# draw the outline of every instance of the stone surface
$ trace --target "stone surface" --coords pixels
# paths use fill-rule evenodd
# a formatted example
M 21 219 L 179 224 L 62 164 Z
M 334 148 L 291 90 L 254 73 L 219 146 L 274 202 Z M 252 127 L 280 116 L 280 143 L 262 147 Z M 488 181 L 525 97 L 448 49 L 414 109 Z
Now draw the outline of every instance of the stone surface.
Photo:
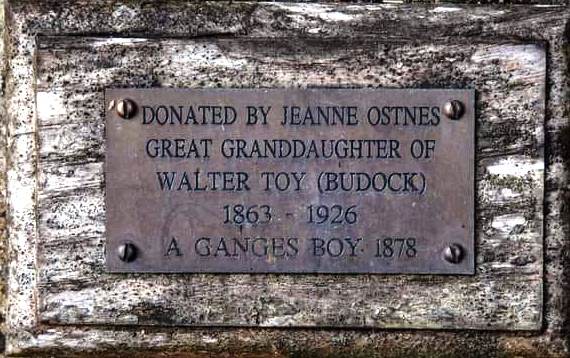
M 45 5 L 21 2 L 8 4 L 8 72 L 6 90 L 8 156 L 8 191 L 10 241 L 9 310 L 7 325 L 9 353 L 100 352 L 121 353 L 151 350 L 177 352 L 230 351 L 247 353 L 338 354 L 397 356 L 408 355 L 564 355 L 567 350 L 567 291 L 568 209 L 562 202 L 567 198 L 568 120 L 563 100 L 568 97 L 565 51 L 568 14 L 564 8 L 475 8 L 452 6 L 269 4 L 212 4 L 88 2 L 62 2 Z M 298 86 L 306 84 L 354 86 L 476 86 L 483 88 L 481 103 L 497 103 L 483 108 L 479 130 L 478 172 L 481 213 L 479 238 L 481 246 L 497 249 L 479 252 L 478 273 L 474 278 L 394 277 L 372 276 L 344 277 L 334 276 L 310 277 L 232 275 L 234 291 L 222 292 L 227 283 L 222 276 L 115 276 L 102 273 L 104 215 L 101 159 L 103 151 L 100 93 L 109 84 L 124 86 Z M 155 327 L 157 323 L 223 325 L 337 325 L 341 323 L 372 322 L 371 326 L 404 327 L 415 318 L 416 327 L 447 327 L 449 321 L 467 328 L 542 329 L 532 333 L 338 330 L 306 329 L 289 330 Z M 542 227 L 542 121 L 541 96 L 547 89 L 545 223 Z M 400 291 L 416 287 L 426 294 L 425 300 L 386 301 L 376 289 L 391 285 Z M 454 311 L 434 312 L 427 308 L 454 307 L 432 288 L 438 286 L 459 297 Z M 225 306 L 216 301 L 222 293 L 236 298 L 232 311 L 208 310 Z M 487 283 L 481 300 L 469 293 L 478 278 Z M 353 306 L 339 305 L 342 300 L 361 296 L 366 299 L 349 302 Z M 160 36 L 200 38 L 160 40 Z M 404 308 L 400 310 L 381 310 L 374 316 L 374 308 Z M 511 292 L 511 297 L 494 297 L 499 292 Z M 496 307 L 481 316 L 481 307 Z M 514 97 L 486 98 L 494 95 L 509 94 Z M 544 313 L 538 303 L 544 292 Z M 153 326 L 135 329 L 135 322 Z M 410 71 L 422 74 L 418 79 L 409 75 Z M 185 305 L 167 306 L 173 300 Z M 544 76 L 544 60 L 549 71 Z M 373 64 L 375 71 L 365 72 Z

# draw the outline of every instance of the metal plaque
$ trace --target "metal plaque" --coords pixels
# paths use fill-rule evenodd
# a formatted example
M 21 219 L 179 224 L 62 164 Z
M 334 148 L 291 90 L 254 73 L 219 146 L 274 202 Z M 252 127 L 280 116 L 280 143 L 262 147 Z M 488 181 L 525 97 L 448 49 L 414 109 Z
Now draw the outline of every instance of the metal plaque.
M 106 263 L 110 272 L 311 273 L 399 273 L 474 274 L 474 90 L 411 89 L 112 89 L 106 91 Z

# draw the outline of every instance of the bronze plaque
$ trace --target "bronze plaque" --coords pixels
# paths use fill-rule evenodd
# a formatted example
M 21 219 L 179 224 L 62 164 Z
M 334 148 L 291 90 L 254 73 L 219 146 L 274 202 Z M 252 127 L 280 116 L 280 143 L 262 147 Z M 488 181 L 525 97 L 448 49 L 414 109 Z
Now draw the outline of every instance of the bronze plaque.
M 474 90 L 412 89 L 112 89 L 106 91 L 106 263 L 110 272 L 311 273 L 391 273 L 474 274 Z

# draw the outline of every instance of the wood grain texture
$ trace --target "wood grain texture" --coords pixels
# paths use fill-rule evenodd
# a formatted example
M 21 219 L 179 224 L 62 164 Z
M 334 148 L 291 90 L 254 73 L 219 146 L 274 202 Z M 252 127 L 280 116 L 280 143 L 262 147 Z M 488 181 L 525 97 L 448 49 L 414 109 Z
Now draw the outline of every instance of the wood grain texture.
M 564 281 L 567 263 L 563 253 L 568 225 L 563 203 L 567 163 L 561 138 L 568 121 L 563 105 L 567 92 L 564 32 L 569 14 L 560 9 L 516 8 L 505 9 L 452 6 L 417 7 L 389 5 L 235 4 L 225 7 L 167 2 L 158 5 L 115 2 L 61 2 L 47 6 L 22 1 L 9 6 L 10 17 L 7 115 L 8 141 L 11 151 L 8 196 L 12 218 L 10 225 L 11 264 L 8 323 L 10 352 L 103 351 L 125 346 L 142 351 L 151 347 L 175 352 L 226 349 L 254 352 L 305 352 L 302 347 L 315 346 L 318 351 L 339 350 L 343 343 L 370 355 L 491 353 L 499 352 L 546 354 L 566 351 L 564 340 L 558 333 L 565 328 Z M 352 297 L 347 285 L 361 286 L 354 294 L 364 294 L 376 307 L 364 300 L 344 305 L 342 312 L 349 316 L 348 324 L 393 327 L 416 318 L 410 314 L 412 299 L 384 311 L 376 286 L 391 285 L 406 292 L 408 284 L 421 289 L 435 305 L 417 321 L 432 327 L 445 327 L 436 317 L 452 317 L 443 322 L 482 326 L 489 321 L 506 319 L 533 330 L 541 320 L 527 313 L 543 311 L 517 293 L 528 290 L 541 297 L 542 261 L 539 219 L 530 208 L 539 208 L 542 187 L 533 185 L 541 173 L 543 131 L 532 129 L 536 107 L 524 108 L 499 96 L 504 91 L 530 99 L 536 84 L 533 58 L 548 62 L 548 86 L 547 127 L 548 159 L 545 281 L 547 332 L 533 336 L 486 333 L 476 334 L 333 331 L 217 330 L 191 330 L 161 328 L 123 329 L 64 327 L 51 324 L 106 324 L 110 322 L 148 324 L 174 317 L 173 325 L 195 322 L 224 322 L 223 310 L 207 310 L 209 294 L 228 284 L 216 276 L 157 276 L 131 275 L 124 279 L 102 273 L 103 211 L 101 116 L 92 105 L 107 83 L 123 86 L 182 86 L 237 85 L 300 86 L 308 82 L 326 86 L 338 74 L 310 73 L 312 69 L 336 65 L 343 86 L 473 86 L 486 82 L 487 100 L 497 105 L 486 108 L 478 130 L 478 191 L 480 203 L 478 243 L 489 249 L 479 253 L 477 277 L 489 283 L 499 279 L 514 296 L 497 298 L 515 306 L 510 310 L 503 304 L 479 317 L 480 312 L 469 316 L 464 305 L 473 304 L 474 310 L 493 303 L 496 284 L 488 284 L 480 295 L 468 296 L 460 291 L 461 287 L 472 290 L 476 283 L 448 277 L 318 277 L 323 285 L 315 285 L 309 278 L 268 275 L 262 279 L 244 275 L 231 276 L 237 289 L 265 296 L 252 307 L 240 303 L 242 296 L 231 290 L 226 294 L 237 299 L 228 325 L 249 320 L 251 325 L 346 323 L 321 313 L 330 311 L 335 299 Z M 187 37 L 206 36 L 189 42 L 215 44 L 211 52 L 243 54 L 237 58 L 247 64 L 264 63 L 260 68 L 273 72 L 271 58 L 282 58 L 274 73 L 265 75 L 249 66 L 248 78 L 214 58 L 212 74 L 200 67 L 201 57 L 165 63 L 148 54 L 173 54 L 159 44 L 166 42 L 140 36 Z M 51 49 L 75 43 L 76 50 L 109 71 L 92 71 L 90 63 L 82 58 L 76 64 L 60 59 L 60 71 L 67 67 L 68 75 L 42 79 L 50 65 L 40 59 L 67 55 L 43 47 L 36 72 L 29 65 L 43 39 L 35 40 L 34 35 L 112 35 L 139 39 L 119 39 L 115 49 L 110 39 L 61 39 L 51 41 Z M 352 51 L 346 57 L 325 56 L 326 44 L 318 47 L 325 64 L 309 61 L 304 68 L 286 71 L 312 48 L 298 44 L 325 42 L 337 38 L 345 39 L 344 46 Z M 366 78 L 362 68 L 372 62 L 360 45 L 363 40 L 382 43 L 396 52 L 383 67 L 377 63 L 376 71 L 387 79 Z M 35 117 L 36 111 L 25 104 L 33 101 L 36 81 L 41 92 L 68 106 L 63 115 L 55 104 L 54 116 Z M 259 40 L 272 36 L 286 50 L 263 54 L 261 42 L 214 38 L 240 35 Z M 158 310 L 155 305 L 165 298 L 168 293 L 191 309 Z M 119 289 L 140 286 L 143 298 L 122 296 Z M 415 82 L 398 67 L 425 71 Z M 192 62 L 193 73 L 175 69 L 177 64 Z M 484 79 L 475 71 L 481 67 L 492 69 Z M 429 290 L 436 284 L 445 289 L 443 295 Z M 513 71 L 526 80 L 509 82 Z M 545 59 L 540 40 L 546 41 L 549 56 Z M 321 312 L 300 314 L 299 306 Z M 458 304 L 449 297 L 454 294 L 467 300 Z M 118 305 L 118 311 L 107 311 L 109 301 Z M 60 298 L 72 306 L 58 310 Z M 360 68 L 354 52 L 366 59 Z M 38 212 L 27 194 L 38 199 Z M 120 67 L 129 63 L 142 66 L 129 69 Z M 301 47 L 298 58 L 288 51 Z M 427 57 L 415 58 L 414 48 Z M 72 86 L 56 95 L 57 81 L 61 89 Z M 77 89 L 84 82 L 85 94 Z M 187 303 L 196 298 L 196 308 Z M 509 125 L 520 119 L 522 126 Z M 95 311 L 102 320 L 92 319 Z M 281 83 L 278 76 L 289 76 Z
M 39 271 L 40 321 L 51 324 L 111 324 L 237 326 L 282 326 L 505 329 L 524 330 L 540 328 L 542 315 L 542 256 L 543 140 L 545 75 L 545 53 L 539 44 L 391 44 L 370 40 L 303 40 L 229 39 L 180 40 L 72 38 L 39 38 L 37 93 L 39 206 Z M 103 250 L 105 243 L 104 176 L 101 168 L 105 149 L 103 87 L 138 87 L 376 87 L 456 87 L 477 89 L 477 159 L 477 274 L 473 277 L 358 275 L 114 275 L 105 273 Z

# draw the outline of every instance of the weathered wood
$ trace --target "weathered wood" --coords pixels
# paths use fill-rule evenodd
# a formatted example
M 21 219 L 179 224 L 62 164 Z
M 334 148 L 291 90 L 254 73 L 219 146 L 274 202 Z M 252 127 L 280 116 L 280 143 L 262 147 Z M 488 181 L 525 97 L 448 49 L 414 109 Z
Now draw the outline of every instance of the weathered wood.
M 163 8 L 113 3 L 103 9 L 97 22 L 86 17 L 96 4 L 88 2 L 71 5 L 63 1 L 46 11 L 38 4 L 20 4 L 12 10 L 10 98 L 8 102 L 10 143 L 14 145 L 8 194 L 13 213 L 11 253 L 20 255 L 11 275 L 10 351 L 35 347 L 78 349 L 76 345 L 90 341 L 113 346 L 125 341 L 125 331 L 115 336 L 107 331 L 59 327 L 50 331 L 51 324 L 156 324 L 164 320 L 169 324 L 274 325 L 359 325 L 383 327 L 415 327 L 448 327 L 453 323 L 468 328 L 536 329 L 540 326 L 542 311 L 542 157 L 544 103 L 527 100 L 542 98 L 545 91 L 545 51 L 533 41 L 544 39 L 549 43 L 549 129 L 552 136 L 568 121 L 561 107 L 566 91 L 561 43 L 567 15 L 558 10 L 439 7 L 267 4 L 236 4 L 222 13 L 215 6 L 173 3 Z M 344 86 L 441 86 L 474 87 L 483 94 L 478 99 L 482 105 L 478 130 L 478 246 L 478 271 L 475 277 L 452 277 L 231 275 L 235 286 L 214 275 L 152 275 L 108 275 L 103 272 L 104 223 L 102 174 L 103 126 L 98 101 L 105 86 L 265 86 L 337 85 L 337 78 Z M 38 73 L 28 71 L 26 64 L 37 48 L 32 36 L 37 30 L 45 34 L 107 34 L 180 36 L 224 34 L 248 35 L 259 40 L 202 38 L 198 40 L 39 38 Z M 177 342 L 178 331 L 156 328 L 129 343 L 141 349 L 153 344 L 173 350 L 193 350 L 206 346 L 209 337 L 183 333 Z M 547 200 L 550 204 L 547 249 L 559 251 L 567 225 L 556 223 L 560 216 L 560 189 L 550 184 Z M 548 252 L 547 277 L 551 294 L 560 295 L 561 259 L 557 251 Z M 38 78 L 38 108 L 52 107 L 51 116 L 27 108 L 15 111 L 32 98 L 36 74 Z M 508 336 L 480 335 L 482 340 L 504 350 L 514 351 Z M 264 340 L 273 335 L 288 343 L 309 333 L 263 333 Z M 385 333 L 390 337 L 421 343 L 422 334 Z M 556 328 L 560 326 L 560 306 L 547 308 Z M 364 333 L 361 343 L 379 349 L 371 340 L 385 338 Z M 236 299 L 234 306 L 225 308 L 218 295 Z M 262 37 L 279 37 L 277 49 Z M 38 217 L 28 195 L 37 195 Z M 349 41 L 320 41 L 324 37 L 342 37 Z M 224 341 L 224 347 L 252 346 Z M 559 169 L 554 162 L 553 173 L 565 173 L 564 163 Z M 122 290 L 142 292 L 142 296 L 122 294 Z M 168 305 L 168 295 L 184 306 Z M 463 336 L 459 339 L 477 344 L 478 339 Z M 443 344 L 428 351 L 445 353 Z M 413 288 L 427 298 L 414 298 Z M 31 330 L 40 328 L 44 332 L 29 336 Z M 515 38 L 533 39 L 525 45 Z M 400 43 L 420 39 L 428 43 Z M 403 291 L 398 297 L 388 287 Z M 35 164 L 38 169 L 38 181 L 33 177 Z M 563 180 L 552 174 L 551 183 Z M 176 13 L 178 22 L 165 15 Z M 210 57 L 210 67 L 201 59 Z
M 545 52 L 536 44 L 427 44 L 388 44 L 372 40 L 281 40 L 278 45 L 266 39 L 190 40 L 40 38 L 37 66 L 39 161 L 39 258 L 40 320 L 47 323 L 86 324 L 317 326 L 427 328 L 538 329 L 542 321 L 542 243 L 543 144 Z M 455 277 L 352 275 L 112 275 L 104 273 L 104 198 L 102 164 L 104 149 L 102 88 L 119 86 L 222 87 L 356 86 L 361 87 L 475 87 L 478 97 L 478 154 L 477 276 Z

